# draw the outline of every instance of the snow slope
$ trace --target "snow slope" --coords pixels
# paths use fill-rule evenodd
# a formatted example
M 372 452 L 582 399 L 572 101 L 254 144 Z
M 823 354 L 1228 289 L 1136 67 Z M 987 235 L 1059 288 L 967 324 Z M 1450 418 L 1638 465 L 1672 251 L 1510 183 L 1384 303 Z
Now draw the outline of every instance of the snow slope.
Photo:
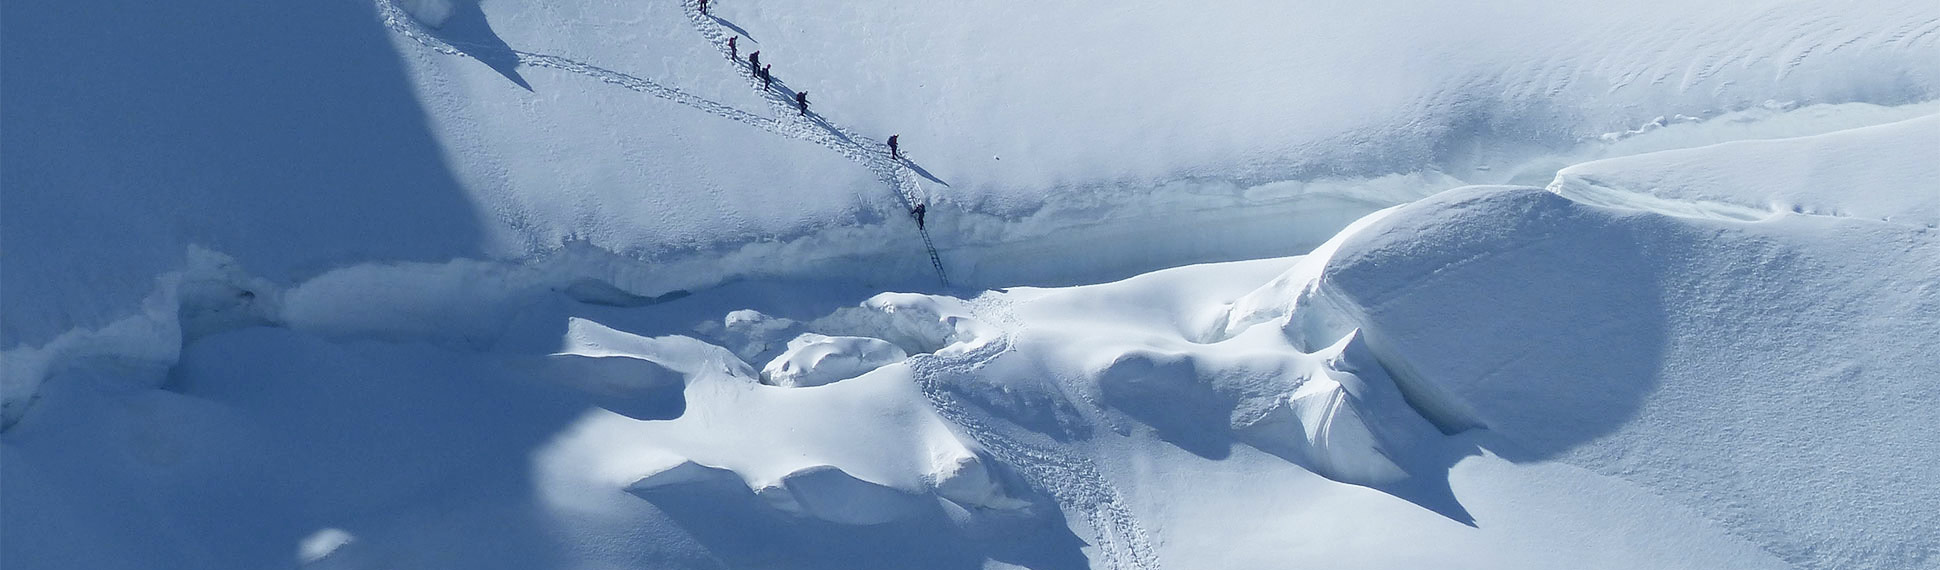
M 598 247 L 658 259 L 671 232 L 735 272 L 844 273 L 864 265 L 885 278 L 923 273 L 897 199 L 939 201 L 929 217 L 959 281 L 989 285 L 1087 282 L 1191 262 L 1299 253 L 1363 213 L 1467 183 L 1500 183 L 1517 170 L 1533 185 L 1617 142 L 1603 136 L 1756 110 L 1851 102 L 1900 105 L 1932 99 L 1940 72 L 1940 12 L 1924 2 L 1879 2 L 1862 8 L 1791 2 L 1633 3 L 1622 6 L 1506 1 L 1478 5 L 1369 8 L 1352 3 L 1167 2 L 1106 10 L 1084 2 L 1036 3 L 1025 16 L 1004 2 L 912 7 L 901 3 L 726 2 L 706 18 L 673 4 L 579 1 L 542 4 L 485 2 L 467 31 L 428 35 L 520 50 L 519 78 L 546 83 L 535 95 L 478 61 L 430 57 L 414 42 L 400 42 L 434 124 L 470 187 L 490 193 L 497 215 L 521 220 L 494 250 L 515 256 L 553 247 L 563 236 L 584 236 Z M 739 54 L 760 50 L 779 76 L 779 99 L 808 90 L 817 116 L 809 122 L 754 96 L 753 79 L 725 57 L 727 36 L 740 36 Z M 782 186 L 791 194 L 723 195 L 719 213 L 694 212 L 689 188 Z M 898 132 L 911 157 L 892 190 L 885 179 L 882 139 Z M 735 249 L 749 230 L 806 247 L 777 252 Z M 756 129 L 798 142 L 779 146 L 715 134 Z M 1832 128 L 1757 135 L 1726 120 L 1713 129 L 1752 138 L 1812 134 Z M 621 285 L 645 294 L 684 286 L 660 277 Z M 648 97 L 608 83 L 654 83 Z M 727 183 L 751 170 L 767 175 L 760 184 Z M 856 221 L 884 223 L 880 231 L 840 231 Z M 564 204 L 582 204 L 592 216 L 563 216 Z M 786 168 L 748 161 L 786 155 Z M 662 157 L 669 145 L 691 157 Z M 1286 243 L 1276 250 L 1235 244 Z M 1086 248 L 1104 240 L 1127 247 Z
M 1754 220 L 1682 215 L 1688 211 L 1586 204 L 1531 187 L 1466 187 L 1365 217 L 1307 256 L 1184 267 L 1095 286 L 993 290 L 967 300 L 916 294 L 871 295 L 851 284 L 791 280 L 745 282 L 643 307 L 584 302 L 543 286 L 480 306 L 510 305 L 513 316 L 435 333 L 364 319 L 271 318 L 281 325 L 220 332 L 191 344 L 166 391 L 131 384 L 113 367 L 79 368 L 49 383 L 43 403 L 0 444 L 8 565 L 257 567 L 295 558 L 318 568 L 647 566 L 685 568 L 1161 568 L 1275 567 L 1289 560 L 1321 560 L 1334 568 L 1457 567 L 1921 568 L 1940 546 L 1930 465 L 1936 458 L 1932 352 L 1940 249 L 1929 228 L 1865 218 L 1781 213 Z M 806 387 L 763 385 L 755 370 L 797 361 L 818 336 L 890 344 L 908 359 L 855 359 L 836 382 Z M 1702 158 L 1724 172 L 1743 171 L 1741 144 L 1724 144 L 1609 169 L 1629 180 Z M 1903 167 L 1922 158 L 1918 145 L 1876 146 Z
M 1506 1 L 1482 6 L 1365 8 L 1346 4 L 1169 3 L 1102 11 L 1075 2 L 1038 5 L 1027 19 L 1000 3 L 920 8 L 898 4 L 726 3 L 710 19 L 676 3 L 330 0 L 286 12 L 253 5 L 127 7 L 94 0 L 5 7 L 4 237 L 9 285 L 0 289 L 8 419 L 51 369 L 103 354 L 167 365 L 179 350 L 177 307 L 303 281 L 355 265 L 493 262 L 545 265 L 546 286 L 577 284 L 648 298 L 754 276 L 845 277 L 918 288 L 933 278 L 902 210 L 909 201 L 930 201 L 933 236 L 958 284 L 1086 283 L 1180 264 L 1303 253 L 1361 214 L 1468 183 L 1544 183 L 1556 169 L 1585 160 L 1739 139 L 1808 135 L 1932 113 L 1938 14 L 1929 3 L 1880 1 L 1863 8 L 1766 1 L 1702 6 L 1579 6 Z M 779 91 L 766 99 L 723 49 L 730 34 L 779 65 Z M 815 93 L 813 120 L 794 118 L 782 101 L 797 87 Z M 900 131 L 911 160 L 887 161 L 879 140 Z M 210 285 L 183 294 L 181 281 Z M 289 31 L 259 23 L 301 22 Z
M 1859 220 L 1789 215 L 1752 224 L 1597 209 L 1534 190 L 1455 190 L 1406 207 L 1350 237 L 1315 280 L 1312 306 L 1288 312 L 1337 310 L 1364 332 L 1384 363 L 1409 380 L 1414 400 L 1445 426 L 1480 426 L 1497 439 L 1482 446 L 1516 461 L 1560 460 L 1630 481 L 1685 504 L 1802 568 L 1917 567 L 1931 562 L 1940 527 L 1931 507 L 1940 501 L 1925 467 L 1940 459 L 1934 440 L 1934 353 L 1940 245 L 1926 229 Z M 1933 191 L 1931 181 L 1907 191 Z
M 1096 4 L 717 2 L 712 18 L 678 2 L 331 1 L 280 5 L 78 2 L 0 4 L 0 543 L 0 567 L 1007 568 L 1459 567 L 1924 568 L 1940 560 L 1934 391 L 1940 247 L 1934 243 L 1940 11 L 1930 2 L 1573 5 L 1503 0 L 1458 6 L 1251 2 Z M 930 203 L 929 230 L 957 287 L 938 290 L 906 206 Z M 729 35 L 777 66 L 779 90 L 766 94 L 724 50 Z M 900 132 L 908 160 L 890 160 L 879 141 Z M 810 91 L 810 116 L 787 107 L 795 89 Z
M 1656 199 L 1644 208 L 1677 210 L 1685 214 L 1756 220 L 1781 211 L 1840 217 L 1856 217 L 1931 228 L 1940 227 L 1940 192 L 1930 191 L 1940 175 L 1940 115 L 1930 115 L 1889 124 L 1792 139 L 1737 142 L 1693 149 L 1639 155 L 1582 164 L 1563 169 L 1551 189 L 1580 201 L 1594 201 L 1620 205 L 1637 198 Z M 1907 157 L 1891 149 L 1924 149 L 1925 153 Z

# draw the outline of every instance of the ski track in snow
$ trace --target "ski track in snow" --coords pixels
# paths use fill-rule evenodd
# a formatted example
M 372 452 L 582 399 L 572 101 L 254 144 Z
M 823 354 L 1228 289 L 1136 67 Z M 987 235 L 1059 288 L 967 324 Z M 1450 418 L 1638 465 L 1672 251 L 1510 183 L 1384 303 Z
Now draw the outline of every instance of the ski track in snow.
M 984 363 L 1009 350 L 1009 336 L 961 356 L 913 358 L 908 362 L 927 399 L 939 413 L 962 429 L 1000 461 L 1018 470 L 1033 486 L 1053 497 L 1064 511 L 1083 514 L 1104 567 L 1121 570 L 1156 570 L 1161 567 L 1144 529 L 1117 492 L 1088 459 L 1050 446 L 1030 443 L 999 428 L 1003 421 L 962 402 L 949 388 L 953 382 L 968 380 Z M 912 170 L 889 156 L 887 144 L 850 131 L 814 113 L 787 119 L 796 109 L 784 82 L 774 80 L 779 89 L 764 88 L 754 69 L 729 53 L 726 34 L 690 1 L 683 8 L 695 27 L 768 102 L 772 116 L 761 116 L 632 75 L 557 56 L 513 50 L 520 64 L 566 71 L 653 96 L 778 135 L 817 143 L 868 169 L 894 192 L 905 210 L 927 201 L 922 187 Z M 392 0 L 375 0 L 385 27 L 421 45 L 445 55 L 470 57 L 455 44 L 436 37 Z M 926 228 L 917 227 L 940 278 L 947 284 L 947 277 Z M 913 160 L 903 151 L 901 160 Z
M 567 58 L 512 49 L 520 65 L 559 70 L 595 79 L 696 109 L 718 117 L 742 123 L 776 135 L 815 143 L 863 166 L 894 192 L 904 210 L 909 211 L 917 204 L 927 203 L 925 192 L 911 169 L 902 167 L 902 161 L 913 161 L 907 152 L 901 152 L 901 161 L 891 158 L 886 143 L 853 132 L 813 113 L 798 114 L 786 83 L 776 79 L 774 83 L 779 89 L 765 88 L 751 66 L 732 56 L 727 45 L 728 35 L 692 2 L 683 2 L 683 9 L 698 32 L 721 53 L 769 104 L 771 116 L 758 115 L 646 79 Z M 468 44 L 440 39 L 392 0 L 375 0 L 383 24 L 393 31 L 421 45 L 446 55 L 469 57 L 460 47 Z M 947 285 L 947 275 L 925 227 L 917 227 L 940 279 Z

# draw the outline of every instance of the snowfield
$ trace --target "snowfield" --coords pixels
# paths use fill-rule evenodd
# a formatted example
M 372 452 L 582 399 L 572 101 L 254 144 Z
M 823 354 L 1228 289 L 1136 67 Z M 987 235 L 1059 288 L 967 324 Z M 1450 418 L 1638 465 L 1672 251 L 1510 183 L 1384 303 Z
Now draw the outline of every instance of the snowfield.
M 784 0 L 646 1 L 361 0 L 209 6 L 82 1 L 5 4 L 0 17 L 0 568 L 1093 568 L 1940 568 L 1940 187 L 1940 5 L 1922 1 L 1589 4 L 1498 0 L 1458 5 L 1296 2 L 841 3 Z M 777 80 L 766 90 L 746 59 L 758 49 Z

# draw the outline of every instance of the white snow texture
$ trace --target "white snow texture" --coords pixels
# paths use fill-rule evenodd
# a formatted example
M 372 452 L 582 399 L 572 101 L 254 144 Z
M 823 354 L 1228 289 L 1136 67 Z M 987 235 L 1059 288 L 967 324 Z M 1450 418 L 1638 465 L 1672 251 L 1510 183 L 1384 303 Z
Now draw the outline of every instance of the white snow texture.
M 1940 4 L 1929 0 L 1372 3 L 1343 1 L 955 2 L 697 0 L 355 0 L 205 3 L 72 0 L 0 6 L 0 568 L 435 568 L 906 569 L 1551 568 L 1940 569 L 1940 110 Z

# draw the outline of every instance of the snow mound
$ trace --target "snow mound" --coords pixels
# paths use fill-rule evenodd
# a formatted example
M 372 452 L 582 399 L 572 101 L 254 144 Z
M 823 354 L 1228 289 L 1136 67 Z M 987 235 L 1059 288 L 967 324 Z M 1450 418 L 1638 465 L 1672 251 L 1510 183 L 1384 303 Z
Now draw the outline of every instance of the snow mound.
M 960 352 L 978 349 L 998 337 L 997 331 L 971 315 L 970 309 L 959 299 L 942 296 L 907 293 L 883 293 L 870 298 L 857 307 L 846 308 L 808 324 L 810 330 L 831 334 L 879 338 L 890 342 L 909 354 L 935 353 L 946 350 Z
M 786 343 L 799 334 L 801 324 L 791 319 L 770 316 L 754 310 L 744 309 L 730 312 L 720 321 L 706 321 L 695 328 L 696 332 L 715 339 L 747 362 L 766 362 L 772 360 L 787 348 Z
M 1293 266 L 1266 284 L 1227 304 L 1215 313 L 1211 324 L 1197 336 L 1207 342 L 1216 342 L 1232 338 L 1256 324 L 1279 319 L 1282 331 L 1290 342 L 1305 350 L 1316 350 L 1348 335 L 1355 322 L 1341 315 L 1338 309 L 1328 305 L 1319 287 L 1320 274 L 1346 239 L 1386 216 L 1392 208 L 1365 216 L 1344 228 L 1341 232 L 1309 253 L 1298 257 Z
M 620 331 L 587 319 L 574 317 L 568 320 L 567 331 L 557 356 L 589 358 L 620 358 L 643 360 L 667 372 L 657 376 L 678 375 L 688 378 L 704 375 L 718 375 L 739 379 L 752 379 L 757 377 L 753 369 L 727 349 L 689 337 L 675 336 L 648 338 Z
M 1696 148 L 1643 154 L 1580 164 L 1561 170 L 1549 189 L 1578 201 L 1685 215 L 1741 220 L 1759 220 L 1782 212 L 1860 218 L 1929 227 L 1940 227 L 1940 164 L 1931 149 L 1940 149 L 1940 114 L 1886 124 L 1789 139 L 1731 142 Z M 1898 149 L 1929 149 L 1926 156 L 1911 160 Z
M 1266 449 L 1294 449 L 1309 461 L 1316 473 L 1339 481 L 1369 485 L 1391 483 L 1406 477 L 1418 452 L 1412 447 L 1436 433 L 1409 408 L 1382 365 L 1367 350 L 1357 332 L 1322 352 L 1328 359 L 1325 365 L 1306 378 L 1285 400 L 1252 423 L 1237 426 L 1254 445 Z M 1287 438 L 1288 427 L 1301 438 Z
M 1202 458 L 1227 459 L 1246 446 L 1335 481 L 1383 489 L 1412 478 L 1434 479 L 1448 467 L 1424 447 L 1440 440 L 1441 434 L 1412 408 L 1381 363 L 1368 353 L 1354 327 L 1315 332 L 1311 339 L 1270 327 L 1231 326 L 1234 333 L 1208 341 L 1208 330 L 1226 330 L 1217 300 L 1238 298 L 1293 263 L 1300 271 L 1315 268 L 1318 257 L 1179 269 L 1113 283 L 1067 289 L 1013 290 L 977 304 L 1004 323 L 1004 349 L 947 389 L 955 397 L 1012 423 L 1061 441 L 1085 441 L 1108 437 L 1095 427 L 1134 437 L 1155 439 Z
M 585 376 L 568 384 L 580 385 L 605 381 L 677 386 L 684 390 L 686 408 L 671 416 L 644 418 L 603 403 L 610 412 L 583 417 L 580 427 L 542 453 L 541 467 L 557 485 L 560 505 L 586 501 L 570 489 L 618 487 L 650 501 L 668 500 L 668 493 L 751 491 L 769 508 L 803 519 L 864 526 L 938 515 L 938 498 L 973 511 L 1015 511 L 1029 505 L 1030 490 L 1006 479 L 974 445 L 959 438 L 914 389 L 901 349 L 881 339 L 803 334 L 766 372 L 778 385 L 755 383 L 753 372 L 726 348 L 680 336 L 647 338 L 574 317 L 565 336 L 568 349 L 552 356 L 638 362 L 633 373 L 616 378 L 575 368 L 567 371 Z M 753 311 L 735 311 L 727 320 L 729 329 L 744 329 L 743 323 L 776 321 Z M 901 305 L 937 306 L 911 295 Z M 815 390 L 793 390 L 793 386 L 822 386 Z
M 761 377 L 769 384 L 787 387 L 802 387 L 819 386 L 854 377 L 907 358 L 907 354 L 900 348 L 884 340 L 860 337 L 833 337 L 809 333 L 804 333 L 788 343 L 787 350 L 764 367 Z
M 538 369 L 542 377 L 583 392 L 603 408 L 635 419 L 661 420 L 679 417 L 684 413 L 686 404 L 684 394 L 688 385 L 702 377 L 751 382 L 759 378 L 751 367 L 724 348 L 685 336 L 647 338 L 617 330 L 587 319 L 575 317 L 568 319 L 559 350 L 545 356 Z
M 1369 486 L 1383 486 L 1406 478 L 1413 472 L 1441 467 L 1418 465 L 1416 446 L 1423 441 L 1439 437 L 1439 433 L 1406 402 L 1380 362 L 1368 353 L 1357 331 L 1350 330 L 1336 342 L 1308 353 L 1294 346 L 1289 339 L 1264 328 L 1260 332 L 1211 345 L 1156 341 L 1147 330 L 1141 347 L 1119 354 L 1090 376 L 1100 396 L 1099 402 L 1153 429 L 1160 438 L 1203 456 L 1224 457 L 1231 442 L 1243 443 L 1298 464 L 1336 481 Z M 1126 340 L 1096 333 L 1065 342 L 1113 345 Z
M 1918 395 L 1939 373 L 1931 331 L 1940 326 L 1940 300 L 1931 288 L 1892 285 L 1940 282 L 1940 244 L 1927 229 L 1877 221 L 1782 214 L 1754 223 L 1607 209 L 1529 188 L 1468 188 L 1404 206 L 1344 238 L 1315 285 L 1304 275 L 1272 288 L 1278 293 L 1317 290 L 1328 321 L 1344 316 L 1362 328 L 1374 358 L 1392 371 L 1410 402 L 1447 429 L 1483 425 L 1497 440 L 1484 447 L 1514 461 L 1561 460 L 1645 486 L 1688 505 L 1798 565 L 1810 567 L 1908 567 L 1922 555 L 1895 545 L 1934 544 L 1940 485 L 1903 479 L 1940 460 L 1932 404 Z M 1893 147 L 1896 160 L 1922 160 L 1917 147 Z M 1316 310 L 1287 303 L 1292 312 Z

